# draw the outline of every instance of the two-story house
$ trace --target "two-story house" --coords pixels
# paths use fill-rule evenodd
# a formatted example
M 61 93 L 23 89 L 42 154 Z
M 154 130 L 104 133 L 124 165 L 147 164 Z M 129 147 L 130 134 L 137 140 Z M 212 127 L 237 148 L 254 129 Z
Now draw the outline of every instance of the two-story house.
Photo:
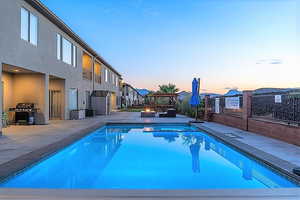
M 98 90 L 109 92 L 112 108 L 119 107 L 121 95 L 120 86 L 121 75 L 94 50 L 74 32 L 59 18 L 38 0 L 1 0 L 0 6 L 0 76 L 2 83 L 2 90 L 0 90 L 1 101 L 0 114 L 9 112 L 10 108 L 14 108 L 19 103 L 34 103 L 38 111 L 39 115 L 43 117 L 46 124 L 52 119 L 69 119 L 71 109 L 72 110 L 89 108 L 90 96 L 93 91 Z

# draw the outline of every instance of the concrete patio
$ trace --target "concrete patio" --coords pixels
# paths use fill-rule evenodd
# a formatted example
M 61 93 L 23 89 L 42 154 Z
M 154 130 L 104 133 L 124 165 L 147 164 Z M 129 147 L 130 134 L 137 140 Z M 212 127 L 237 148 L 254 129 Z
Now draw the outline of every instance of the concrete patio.
M 3 135 L 0 139 L 0 177 L 4 178 L 8 174 L 19 170 L 56 151 L 88 134 L 90 132 L 108 123 L 187 123 L 192 119 L 181 115 L 176 118 L 141 118 L 140 113 L 120 112 L 116 112 L 109 116 L 99 116 L 77 121 L 52 121 L 49 125 L 39 126 L 13 126 L 3 129 Z M 215 123 L 206 122 L 202 124 L 194 124 L 202 129 L 207 131 L 212 135 L 234 145 L 243 145 L 253 151 L 259 150 L 265 157 L 276 158 L 275 161 L 281 161 L 288 166 L 300 166 L 300 147 L 252 133 L 233 128 Z M 297 199 L 300 194 L 299 188 L 290 190 L 283 190 L 285 195 L 280 196 L 281 199 Z M 186 198 L 191 198 L 204 199 L 205 195 L 201 197 L 204 193 L 208 199 L 222 199 L 220 195 L 207 195 L 207 192 L 201 193 L 195 191 L 190 194 L 196 194 L 186 196 Z M 268 194 L 271 196 L 264 198 L 275 199 L 274 195 L 270 195 L 270 190 L 262 190 L 261 195 L 243 196 L 248 199 L 258 199 L 263 197 L 263 194 Z M 22 194 L 22 190 L 0 190 L 0 200 L 3 195 Z M 125 195 L 118 196 L 112 195 L 110 199 L 131 199 Z M 235 199 L 239 199 L 248 192 L 245 191 L 231 197 Z M 156 194 L 152 197 L 157 199 L 165 197 Z M 96 195 L 96 197 L 105 199 L 107 197 Z M 220 194 L 229 194 L 225 191 L 220 191 Z M 173 198 L 178 198 L 177 193 Z M 68 199 L 64 194 L 64 199 Z M 29 199 L 34 199 L 32 195 Z M 138 199 L 138 196 L 133 197 Z M 168 198 L 172 197 L 171 194 Z

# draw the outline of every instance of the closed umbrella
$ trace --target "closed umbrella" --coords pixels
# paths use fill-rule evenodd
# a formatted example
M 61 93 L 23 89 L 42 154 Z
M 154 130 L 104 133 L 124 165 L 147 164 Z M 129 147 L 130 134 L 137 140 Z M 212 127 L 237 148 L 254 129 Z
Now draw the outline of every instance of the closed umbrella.
M 189 102 L 192 107 L 196 107 L 196 121 L 197 123 L 198 107 L 198 106 L 200 103 L 199 88 L 200 90 L 199 85 L 200 79 L 198 80 L 195 78 L 194 77 L 192 84 L 192 95 L 190 101 L 191 102 Z

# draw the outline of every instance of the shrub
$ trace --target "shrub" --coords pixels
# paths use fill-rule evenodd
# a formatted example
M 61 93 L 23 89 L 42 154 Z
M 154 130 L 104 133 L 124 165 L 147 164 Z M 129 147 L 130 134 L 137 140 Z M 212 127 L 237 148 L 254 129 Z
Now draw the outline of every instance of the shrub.
M 189 103 L 191 96 L 192 95 L 187 95 L 180 103 L 180 101 L 176 103 L 177 112 L 184 115 L 194 118 L 196 113 L 196 108 L 191 106 Z M 204 102 L 202 99 L 198 108 L 198 117 L 200 118 L 204 116 Z

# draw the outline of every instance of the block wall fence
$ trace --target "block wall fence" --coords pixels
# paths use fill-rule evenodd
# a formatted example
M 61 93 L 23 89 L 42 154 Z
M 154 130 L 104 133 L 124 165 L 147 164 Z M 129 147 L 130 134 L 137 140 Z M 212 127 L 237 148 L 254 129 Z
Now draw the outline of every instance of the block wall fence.
M 252 99 L 252 91 L 243 91 L 243 99 L 242 116 L 235 116 L 224 113 L 216 114 L 218 113 L 213 113 L 209 105 L 209 96 L 205 96 L 205 108 L 204 121 L 210 121 L 219 123 L 251 132 L 283 141 L 292 144 L 300 146 L 300 127 L 287 124 L 275 121 L 265 120 L 260 118 L 256 118 L 252 117 L 251 113 Z

